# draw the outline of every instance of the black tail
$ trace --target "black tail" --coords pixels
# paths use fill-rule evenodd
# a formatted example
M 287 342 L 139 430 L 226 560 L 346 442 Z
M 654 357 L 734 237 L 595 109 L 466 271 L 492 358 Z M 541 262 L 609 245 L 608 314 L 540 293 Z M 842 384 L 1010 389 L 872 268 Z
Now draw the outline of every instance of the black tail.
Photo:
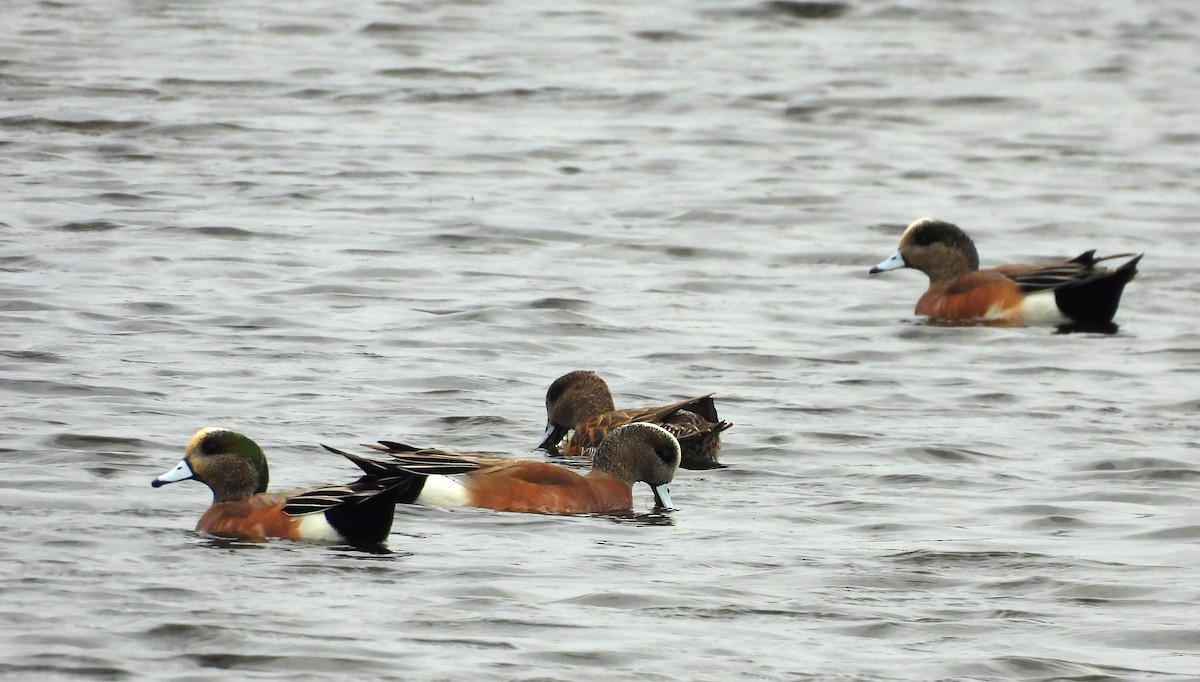
M 687 404 L 680 407 L 680 409 L 696 414 L 705 420 L 712 423 L 717 423 L 721 421 L 717 413 L 714 400 L 711 394 L 710 395 L 702 396 Z
M 704 433 L 717 434 L 732 427 L 732 423 L 720 419 L 717 413 L 714 400 L 710 394 L 696 399 L 693 403 L 686 405 L 680 409 L 684 411 L 690 412 L 698 416 L 711 425 L 709 428 L 703 430 Z
M 327 445 L 321 444 L 324 449 L 347 458 L 361 468 L 366 474 L 358 483 L 371 480 L 376 488 L 398 488 L 398 497 L 395 503 L 410 504 L 414 502 L 422 490 L 427 474 L 410 470 L 393 461 L 380 461 L 358 456 Z
M 1093 267 L 1098 262 L 1095 256 L 1096 250 L 1093 249 L 1085 252 L 1076 257 L 1065 262 L 1071 263 L 1075 263 L 1083 266 L 1089 268 Z
M 379 451 L 393 454 L 409 452 L 415 452 L 424 448 L 421 448 L 394 441 L 385 440 L 381 440 L 374 444 L 363 444 L 367 447 Z
M 365 472 L 365 474 L 381 479 L 387 479 L 403 473 L 390 462 L 383 462 L 360 456 L 322 444 L 320 446 L 332 453 L 341 455 L 352 462 Z
M 409 486 L 407 482 L 400 481 L 373 494 L 362 498 L 347 501 L 326 510 L 325 515 L 331 526 L 351 545 L 360 546 L 379 545 L 386 541 L 392 527 L 396 505 Z
M 1054 290 L 1058 308 L 1074 322 L 1067 326 L 1077 330 L 1111 330 L 1112 320 L 1116 313 L 1125 285 L 1136 276 L 1138 263 L 1143 255 L 1139 254 L 1124 264 L 1112 270 L 1104 271 L 1076 282 L 1072 282 L 1059 287 Z

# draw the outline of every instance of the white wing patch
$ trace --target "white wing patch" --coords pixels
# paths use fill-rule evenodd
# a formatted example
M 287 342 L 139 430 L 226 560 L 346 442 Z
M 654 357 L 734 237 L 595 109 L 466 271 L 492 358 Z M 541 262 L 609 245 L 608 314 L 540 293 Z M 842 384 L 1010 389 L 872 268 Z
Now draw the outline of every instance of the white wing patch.
M 466 488 L 455 476 L 431 475 L 426 478 L 423 488 L 415 502 L 422 505 L 442 507 L 452 507 L 469 506 L 469 498 Z
M 324 513 L 317 513 L 300 517 L 299 531 L 300 537 L 306 540 L 337 542 L 342 540 L 341 536 L 328 521 Z
M 1053 290 L 1046 290 L 1031 293 L 1024 298 L 1022 311 L 1026 324 L 1035 325 L 1060 325 L 1070 322 L 1069 318 L 1062 314 L 1057 305 L 1056 298 Z

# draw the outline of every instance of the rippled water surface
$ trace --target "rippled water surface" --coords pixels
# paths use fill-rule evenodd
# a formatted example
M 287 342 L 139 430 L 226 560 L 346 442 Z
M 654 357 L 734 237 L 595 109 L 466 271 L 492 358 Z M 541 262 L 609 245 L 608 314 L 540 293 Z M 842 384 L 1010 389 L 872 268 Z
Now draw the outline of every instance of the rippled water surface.
M 3 461 L 0 483 L 0 677 L 516 679 L 1196 679 L 1200 672 L 1200 479 L 1196 244 L 1200 178 L 1200 13 L 1193 2 L 595 2 L 61 2 L 11 5 L 0 28 L 0 396 Z M 464 510 L 399 509 L 388 554 L 282 542 L 243 546 L 190 532 L 210 496 L 198 483 L 151 490 L 149 479 L 175 465 L 194 430 L 215 423 L 243 430 L 267 449 L 275 489 L 350 480 L 353 469 L 315 446 L 386 438 L 536 458 L 548 383 L 577 367 L 600 371 L 625 407 L 713 391 L 729 421 L 722 471 L 680 471 L 671 490 L 678 509 L 663 516 L 555 518 Z M 911 270 L 868 279 L 867 269 L 893 252 L 903 224 L 925 214 L 955 221 L 975 237 L 985 264 L 1100 252 L 1146 251 L 1141 276 L 1127 288 L 1114 336 L 923 325 L 909 313 L 925 282 Z

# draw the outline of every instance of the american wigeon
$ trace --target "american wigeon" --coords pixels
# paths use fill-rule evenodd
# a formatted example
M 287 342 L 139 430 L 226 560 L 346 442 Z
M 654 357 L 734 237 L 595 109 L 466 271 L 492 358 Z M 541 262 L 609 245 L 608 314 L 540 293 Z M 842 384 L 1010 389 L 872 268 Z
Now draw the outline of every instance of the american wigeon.
M 596 450 L 591 469 L 586 475 L 546 462 L 514 460 L 477 455 L 463 455 L 436 449 L 418 448 L 391 441 L 383 441 L 369 447 L 392 455 L 394 464 L 410 476 L 399 502 L 444 507 L 480 507 L 499 511 L 553 514 L 580 514 L 630 511 L 633 505 L 632 488 L 638 482 L 647 483 L 653 491 L 657 508 L 671 508 L 668 486 L 680 462 L 680 445 L 671 433 L 653 424 L 627 424 L 609 433 Z M 348 453 L 326 446 L 330 451 L 350 457 Z
M 924 272 L 930 280 L 929 288 L 916 304 L 915 314 L 942 321 L 980 322 L 1005 325 L 1049 324 L 1064 328 L 1110 330 L 1125 285 L 1137 274 L 1137 265 L 1143 255 L 1124 254 L 1095 258 L 1095 251 L 1089 251 L 1065 262 L 1039 265 L 1007 265 L 979 271 L 979 259 L 974 243 L 959 227 L 943 221 L 923 217 L 909 225 L 902 235 L 897 253 L 869 270 L 871 274 L 908 267 Z M 1113 269 L 1096 266 L 1101 261 L 1131 256 L 1130 260 Z
M 552 383 L 546 394 L 547 425 L 543 440 L 538 447 L 552 453 L 567 456 L 591 456 L 605 435 L 614 428 L 629 423 L 652 423 L 667 429 L 678 439 L 682 449 L 681 469 L 710 469 L 720 467 L 718 457 L 721 446 L 720 433 L 733 425 L 718 418 L 712 394 L 679 401 L 665 406 L 616 410 L 610 390 L 605 381 L 594 372 L 579 370 L 561 376 Z
M 284 493 L 267 493 L 269 474 L 266 458 L 260 447 L 245 435 L 226 429 L 209 427 L 198 431 L 187 445 L 183 459 L 175 468 L 152 481 L 153 488 L 190 478 L 206 484 L 213 492 L 213 503 L 197 522 L 196 531 L 248 541 L 259 541 L 269 538 L 338 542 L 363 546 L 381 544 L 390 532 L 396 502 L 407 483 L 387 476 L 395 471 L 381 464 L 354 457 L 350 458 L 367 474 L 351 484 Z

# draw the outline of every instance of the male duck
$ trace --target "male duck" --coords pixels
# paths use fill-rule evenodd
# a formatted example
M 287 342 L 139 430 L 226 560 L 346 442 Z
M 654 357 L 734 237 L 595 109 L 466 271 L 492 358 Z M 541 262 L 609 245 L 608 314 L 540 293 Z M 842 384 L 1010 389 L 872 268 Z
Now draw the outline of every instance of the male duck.
M 435 449 L 422 449 L 390 441 L 368 446 L 394 456 L 392 464 L 407 474 L 406 484 L 399 502 L 444 507 L 470 506 L 500 511 L 551 514 L 576 514 L 621 512 L 633 509 L 632 486 L 643 481 L 652 488 L 657 508 L 671 508 L 668 486 L 679 464 L 681 455 L 679 443 L 670 432 L 653 424 L 635 423 L 612 430 L 596 449 L 591 470 L 586 475 L 546 462 L 514 460 L 477 455 L 462 455 Z M 330 451 L 355 459 L 353 455 L 324 445 Z
M 733 425 L 719 419 L 711 394 L 679 401 L 665 406 L 616 410 L 610 390 L 605 381 L 594 372 L 579 370 L 561 376 L 550 385 L 546 395 L 547 425 L 543 440 L 538 447 L 551 453 L 569 456 L 592 456 L 604 436 L 614 428 L 629 423 L 652 423 L 667 429 L 677 438 L 682 448 L 681 469 L 709 469 L 721 467 L 717 459 L 721 446 L 720 433 Z
M 979 259 L 974 243 L 962 230 L 953 224 L 930 218 L 922 218 L 909 225 L 902 235 L 897 253 L 869 270 L 871 274 L 907 267 L 915 268 L 928 276 L 931 285 L 916 305 L 915 313 L 935 320 L 957 322 L 987 322 L 1010 326 L 1049 324 L 1068 329 L 1109 331 L 1116 328 L 1112 323 L 1125 285 L 1136 275 L 1140 254 L 1114 269 L 1096 267 L 1099 262 L 1133 254 L 1120 254 L 1096 259 L 1094 249 L 1062 263 L 1039 265 L 1007 265 L 979 271 Z
M 184 458 L 175 468 L 152 481 L 153 488 L 190 478 L 206 484 L 214 493 L 213 505 L 201 516 L 196 531 L 248 541 L 259 541 L 269 538 L 339 542 L 362 546 L 381 544 L 390 532 L 396 503 L 407 482 L 390 477 L 397 470 L 384 464 L 349 456 L 367 474 L 353 483 L 288 493 L 267 493 L 269 474 L 265 454 L 253 440 L 235 431 L 209 427 L 196 433 L 186 447 Z

